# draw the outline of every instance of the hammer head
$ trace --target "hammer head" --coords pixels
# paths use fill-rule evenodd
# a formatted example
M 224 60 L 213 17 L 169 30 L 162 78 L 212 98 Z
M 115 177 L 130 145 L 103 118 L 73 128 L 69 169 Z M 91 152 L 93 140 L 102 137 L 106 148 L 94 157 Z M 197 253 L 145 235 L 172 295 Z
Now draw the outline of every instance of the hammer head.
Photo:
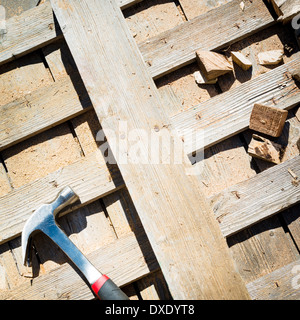
M 59 192 L 56 198 L 50 203 L 44 204 L 37 209 L 31 216 L 26 223 L 23 229 L 22 236 L 22 254 L 24 265 L 31 266 L 31 251 L 32 245 L 31 241 L 34 234 L 41 232 L 48 234 L 48 230 L 55 224 L 55 218 L 59 211 L 65 207 L 77 201 L 78 197 L 75 193 L 71 188 L 72 187 L 67 186 Z

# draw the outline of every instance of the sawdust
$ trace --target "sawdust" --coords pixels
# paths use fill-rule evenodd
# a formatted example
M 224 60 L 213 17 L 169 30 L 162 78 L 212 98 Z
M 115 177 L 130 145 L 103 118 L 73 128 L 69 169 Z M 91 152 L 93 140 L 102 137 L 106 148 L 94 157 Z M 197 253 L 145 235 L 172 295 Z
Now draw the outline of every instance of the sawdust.
M 17 188 L 23 185 L 31 182 L 74 162 L 80 158 L 80 150 L 67 124 L 63 124 L 52 129 L 48 130 L 25 141 L 9 148 L 3 151 L 2 153 L 13 187 Z
M 45 67 L 40 56 L 36 53 L 32 53 L 17 60 L 0 66 L 0 105 L 4 105 L 32 92 L 37 89 L 53 82 L 53 80 L 49 72 Z
M 181 104 L 178 111 L 182 111 L 189 108 L 197 105 L 219 94 L 215 86 L 216 85 L 198 85 L 195 80 L 193 73 L 200 70 L 196 63 L 193 63 L 174 72 L 165 76 L 162 78 L 156 81 L 158 88 L 168 85 L 170 85 L 174 92 L 178 98 Z
M 176 6 L 173 2 L 168 2 L 160 0 L 154 0 L 150 2 L 145 1 L 125 10 L 124 13 L 128 25 L 137 43 L 141 42 L 147 39 L 170 29 L 184 22 Z

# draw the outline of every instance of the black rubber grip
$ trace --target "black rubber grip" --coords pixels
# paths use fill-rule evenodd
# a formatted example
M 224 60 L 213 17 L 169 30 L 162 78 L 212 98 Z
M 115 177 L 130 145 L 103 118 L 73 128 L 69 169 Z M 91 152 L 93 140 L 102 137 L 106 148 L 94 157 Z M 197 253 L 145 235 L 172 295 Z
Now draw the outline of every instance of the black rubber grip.
M 98 292 L 97 295 L 100 299 L 101 300 L 129 300 L 128 296 L 110 279 L 108 279 L 103 285 Z
M 128 296 L 109 278 L 105 275 L 104 275 L 96 281 L 92 286 L 93 290 L 100 300 L 129 300 Z

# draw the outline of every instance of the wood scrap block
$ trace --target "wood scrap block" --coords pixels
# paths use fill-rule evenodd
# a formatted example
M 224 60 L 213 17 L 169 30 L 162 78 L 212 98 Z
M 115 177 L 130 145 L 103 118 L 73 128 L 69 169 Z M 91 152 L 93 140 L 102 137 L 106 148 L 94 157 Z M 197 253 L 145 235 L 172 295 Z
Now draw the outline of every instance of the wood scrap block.
M 197 71 L 193 73 L 195 80 L 197 84 L 213 84 L 217 83 L 217 78 L 210 80 L 209 80 L 199 71 Z
M 223 55 L 215 52 L 198 50 L 196 53 L 197 61 L 200 68 L 207 80 L 212 80 L 217 78 L 220 76 L 232 71 L 233 70 L 233 66 L 231 62 Z
M 288 114 L 288 110 L 282 110 L 278 108 L 266 106 L 259 104 L 255 104 L 252 111 L 250 118 L 250 123 L 249 128 L 256 131 L 269 135 L 273 137 L 279 137 L 281 134 Z
M 289 21 L 300 12 L 300 5 L 299 0 L 269 0 L 273 6 L 274 9 L 276 13 L 280 18 L 280 20 L 284 22 L 285 23 Z
M 260 52 L 258 55 L 259 63 L 262 65 L 274 65 L 278 64 L 282 61 L 284 52 L 282 49 L 278 49 L 280 50 L 273 50 L 264 52 Z
M 281 163 L 281 154 L 282 146 L 256 134 L 253 134 L 252 139 L 248 147 L 248 153 L 253 157 L 277 164 Z
M 232 51 L 231 54 L 232 60 L 245 71 L 246 71 L 252 67 L 252 62 L 247 58 L 240 52 Z

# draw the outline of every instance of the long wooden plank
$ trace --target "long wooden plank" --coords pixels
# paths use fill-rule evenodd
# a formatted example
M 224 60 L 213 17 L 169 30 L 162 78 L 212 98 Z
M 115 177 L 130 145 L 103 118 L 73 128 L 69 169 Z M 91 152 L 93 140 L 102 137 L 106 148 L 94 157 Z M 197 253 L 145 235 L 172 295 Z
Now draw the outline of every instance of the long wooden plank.
M 211 198 L 211 203 L 222 232 L 225 237 L 233 234 L 275 214 L 299 202 L 300 200 L 300 181 L 292 176 L 300 177 L 300 155 L 290 160 L 266 170 L 259 174 L 249 179 L 231 187 Z
M 6 21 L 7 31 L 4 38 L 0 43 L 0 59 L 1 63 L 5 63 L 35 50 L 61 37 L 61 33 L 53 18 L 53 14 L 51 10 L 51 6 L 49 2 L 26 11 L 22 14 L 11 18 Z
M 140 49 L 145 60 L 150 66 L 150 72 L 154 78 L 165 74 L 191 62 L 196 59 L 195 52 L 200 49 L 205 50 L 216 50 L 229 45 L 262 29 L 275 22 L 262 0 L 244 2 L 246 7 L 243 12 L 240 7 L 240 0 L 233 0 L 233 1 L 212 10 L 170 30 L 142 43 Z
M 232 299 L 236 298 L 243 299 L 249 298 L 244 285 L 235 270 L 225 241 L 214 218 L 197 186 L 195 177 L 187 176 L 185 170 L 192 168 L 185 157 L 185 164 L 176 164 L 150 163 L 147 155 L 148 149 L 145 139 L 152 133 L 158 136 L 170 119 L 164 114 L 158 91 L 152 78 L 148 73 L 137 46 L 127 26 L 120 10 L 113 1 L 73 1 L 51 0 L 56 17 L 63 28 L 64 35 L 89 94 L 105 134 L 117 160 L 122 175 L 164 274 L 172 295 L 176 299 L 222 298 Z M 134 134 L 134 140 L 140 142 L 139 149 L 140 160 L 131 152 L 136 142 L 128 141 L 128 148 L 122 144 L 120 151 L 115 136 L 124 136 L 125 131 Z M 125 161 L 119 160 L 117 149 L 122 155 L 131 154 Z M 171 141 L 180 143 L 177 137 L 172 137 Z M 162 149 L 161 154 L 165 155 L 166 150 Z M 126 131 L 122 126 L 126 122 Z
M 18 16 L 14 16 L 6 21 L 7 32 L 1 42 L 0 39 L 0 64 L 6 63 L 17 58 L 33 51 L 61 38 L 61 32 L 54 18 L 49 0 L 43 4 L 37 7 L 28 10 Z M 115 0 L 122 9 L 143 0 Z
M 274 20 L 261 0 L 246 4 L 247 8 L 243 13 L 239 6 L 240 0 L 234 0 L 229 3 L 219 8 L 213 10 L 144 42 L 140 45 L 140 49 L 146 61 L 150 67 L 150 71 L 153 77 L 157 77 L 176 69 L 195 60 L 195 51 L 200 49 L 213 50 L 225 47 L 232 43 L 274 23 Z M 6 34 L 7 39 L 0 47 L 0 64 L 5 63 L 15 58 L 35 50 L 44 46 L 48 43 L 55 41 L 61 36 L 61 32 L 54 19 L 52 11 L 47 2 L 45 4 L 27 11 L 18 18 L 12 18 L 7 21 L 10 31 Z M 225 13 L 229 18 L 223 19 Z M 28 24 L 32 19 L 32 23 Z
M 293 17 L 300 13 L 300 5 L 298 0 L 269 0 L 269 1 L 273 6 L 276 13 L 279 17 L 279 20 L 281 20 L 286 23 L 286 22 L 290 21 Z
M 124 186 L 123 180 L 117 168 L 112 168 L 110 173 L 103 161 L 102 155 L 98 153 L 94 154 L 50 174 L 44 178 L 39 179 L 15 190 L 14 190 L 0 198 L 0 244 L 11 239 L 16 237 L 21 234 L 23 226 L 31 214 L 42 204 L 48 201 L 52 201 L 55 197 L 60 189 L 69 184 L 79 196 L 80 202 L 66 212 L 87 204 Z
M 207 101 L 195 107 L 192 107 L 178 114 L 171 117 L 171 123 L 178 132 L 179 136 L 184 140 L 185 150 L 189 155 L 196 151 L 206 148 L 247 129 L 249 126 L 249 122 L 252 109 L 255 103 L 258 103 L 277 107 L 281 109 L 289 109 L 300 102 L 300 88 L 292 78 L 292 73 L 298 68 L 300 61 L 299 54 L 293 61 L 272 70 L 229 91 L 214 97 Z
M 137 241 L 134 234 L 130 233 L 108 245 L 92 252 L 86 256 L 96 267 L 115 281 L 117 285 L 123 286 L 140 278 L 159 268 L 157 261 L 149 244 L 145 236 Z M 83 279 L 73 268 L 70 264 L 66 263 L 61 266 L 51 271 L 32 280 L 28 279 L 27 282 L 11 290 L 0 292 L 0 296 L 1 300 L 80 300 L 89 300 L 95 298 L 89 287 Z
M 1 150 L 48 129 L 80 114 L 92 108 L 89 98 L 85 90 L 83 85 L 79 86 L 75 89 L 70 79 L 66 77 L 60 81 L 54 83 L 49 86 L 37 90 L 3 106 L 0 106 L 0 150 Z
M 247 288 L 252 299 L 255 300 L 300 300 L 300 261 L 299 259 L 294 262 L 283 267 L 248 284 L 247 283 Z

